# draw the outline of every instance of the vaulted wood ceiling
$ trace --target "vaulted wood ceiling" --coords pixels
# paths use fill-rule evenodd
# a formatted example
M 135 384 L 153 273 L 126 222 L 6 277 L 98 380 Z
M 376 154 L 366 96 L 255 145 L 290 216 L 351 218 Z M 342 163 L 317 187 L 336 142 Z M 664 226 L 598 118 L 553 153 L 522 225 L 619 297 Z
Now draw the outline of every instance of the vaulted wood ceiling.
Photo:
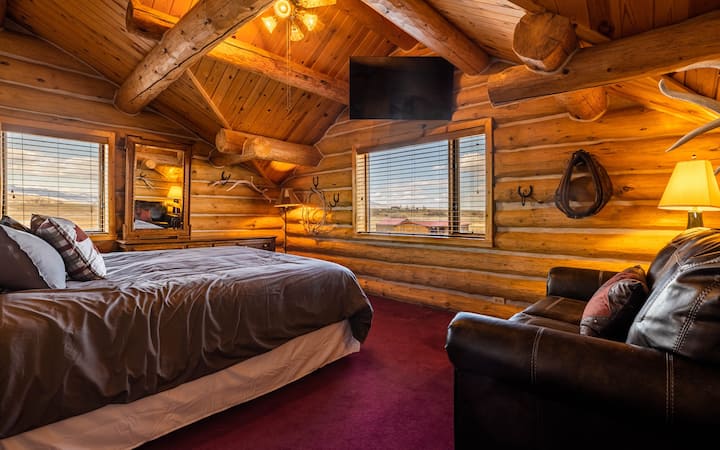
M 443 46 L 447 36 L 478 58 L 467 67 L 482 65 L 482 57 L 520 64 L 512 48 L 514 28 L 526 12 L 550 11 L 568 17 L 575 25 L 578 36 L 590 44 L 632 36 L 650 30 L 681 22 L 720 7 L 720 0 L 585 0 L 338 0 L 336 5 L 316 9 L 322 25 L 288 48 L 285 27 L 279 26 L 272 34 L 266 30 L 259 16 L 242 26 L 220 47 L 201 58 L 182 76 L 150 103 L 150 107 L 186 126 L 212 144 L 222 128 L 305 145 L 315 144 L 346 107 L 342 92 L 347 89 L 349 57 L 353 55 L 382 56 L 393 54 L 427 54 L 426 46 L 448 59 L 456 58 L 456 66 L 466 63 L 466 55 L 451 55 Z M 157 39 L 128 31 L 126 24 L 129 1 L 167 16 L 169 27 L 188 12 L 197 0 L 7 0 L 7 13 L 9 20 L 51 42 L 92 67 L 119 87 L 157 43 Z M 720 99 L 717 69 L 701 69 L 673 74 L 676 80 L 700 94 Z M 652 84 L 641 79 L 616 86 L 613 92 L 651 103 Z M 289 86 L 291 73 L 283 67 L 287 61 L 301 72 L 298 78 L 326 80 L 315 84 L 328 87 L 317 92 Z M 233 54 L 240 49 L 264 56 L 268 66 L 255 65 L 255 70 L 244 69 Z M 258 162 L 258 169 L 268 174 L 268 162 Z M 275 174 L 276 181 L 282 178 L 282 172 Z

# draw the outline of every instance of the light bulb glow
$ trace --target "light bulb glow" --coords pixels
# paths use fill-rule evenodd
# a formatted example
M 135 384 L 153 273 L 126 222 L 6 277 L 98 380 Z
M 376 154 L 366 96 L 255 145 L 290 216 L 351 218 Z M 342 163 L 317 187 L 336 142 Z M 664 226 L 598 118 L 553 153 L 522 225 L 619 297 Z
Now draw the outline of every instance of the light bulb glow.
M 300 29 L 297 24 L 293 23 L 291 26 L 290 35 L 290 40 L 294 42 L 301 41 L 304 37 L 304 35 Z
M 308 13 L 304 13 L 302 16 L 302 21 L 308 31 L 312 31 L 317 26 L 318 22 L 318 16 L 315 14 Z
M 264 17 L 263 16 L 262 21 L 269 33 L 273 33 L 274 29 L 276 28 L 278 23 L 277 19 L 273 16 L 268 16 L 270 17 Z
M 292 11 L 292 6 L 288 0 L 277 0 L 274 6 L 275 13 L 279 18 L 283 19 L 287 18 L 291 15 Z

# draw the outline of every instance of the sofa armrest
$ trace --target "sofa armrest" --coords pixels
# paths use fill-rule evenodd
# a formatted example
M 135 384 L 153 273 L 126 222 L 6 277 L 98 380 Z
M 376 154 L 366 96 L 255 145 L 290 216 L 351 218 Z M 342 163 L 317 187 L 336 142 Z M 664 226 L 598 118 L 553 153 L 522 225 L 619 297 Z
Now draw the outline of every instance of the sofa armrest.
M 449 324 L 446 348 L 448 355 L 456 370 L 471 372 L 498 380 L 524 390 L 563 402 L 569 402 L 588 407 L 596 406 L 621 411 L 623 407 L 632 408 L 665 423 L 720 423 L 720 390 L 717 382 L 720 378 L 720 367 L 705 365 L 653 349 L 514 322 L 462 311 Z
M 547 279 L 546 291 L 546 295 L 551 296 L 557 296 L 586 301 L 590 299 L 600 286 L 618 272 L 606 271 L 593 269 L 566 267 L 558 266 L 550 269 Z

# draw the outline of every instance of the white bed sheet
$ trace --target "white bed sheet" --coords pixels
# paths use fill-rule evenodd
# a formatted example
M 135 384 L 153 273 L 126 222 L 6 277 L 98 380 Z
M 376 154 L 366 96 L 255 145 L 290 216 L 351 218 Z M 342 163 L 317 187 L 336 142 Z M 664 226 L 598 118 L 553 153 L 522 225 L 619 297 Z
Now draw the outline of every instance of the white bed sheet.
M 134 448 L 184 426 L 231 407 L 248 401 L 286 385 L 330 363 L 359 350 L 361 345 L 353 336 L 348 321 L 342 321 L 298 337 L 270 351 L 234 365 L 222 371 L 211 374 L 176 387 L 127 404 L 111 404 L 93 411 L 0 440 L 0 449 L 9 450 L 45 449 L 100 450 L 122 450 Z

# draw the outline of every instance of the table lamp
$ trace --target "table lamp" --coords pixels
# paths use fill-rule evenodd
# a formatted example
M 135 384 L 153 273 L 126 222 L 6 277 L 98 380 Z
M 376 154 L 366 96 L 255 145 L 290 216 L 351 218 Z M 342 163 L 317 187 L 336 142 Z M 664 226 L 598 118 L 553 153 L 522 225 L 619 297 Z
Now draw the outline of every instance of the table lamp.
M 687 228 L 703 227 L 702 211 L 720 211 L 720 190 L 711 165 L 708 160 L 694 160 L 678 162 L 673 171 L 658 206 L 660 209 L 688 211 Z

